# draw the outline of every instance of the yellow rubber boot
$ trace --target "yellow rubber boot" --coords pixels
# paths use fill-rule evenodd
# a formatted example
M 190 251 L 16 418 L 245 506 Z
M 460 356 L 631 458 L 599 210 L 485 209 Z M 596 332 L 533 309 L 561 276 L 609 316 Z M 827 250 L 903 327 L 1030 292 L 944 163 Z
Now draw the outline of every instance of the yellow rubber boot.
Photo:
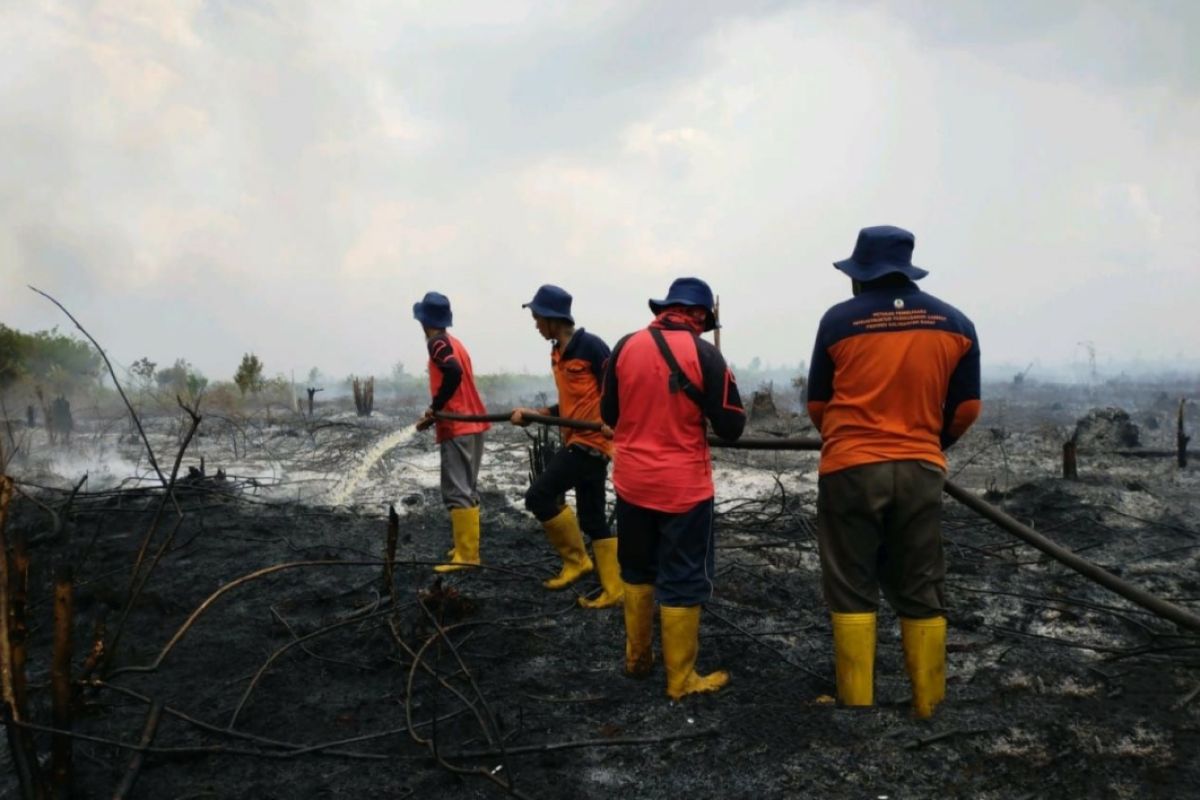
M 906 666 L 913 687 L 913 712 L 917 718 L 928 718 L 932 716 L 937 705 L 943 701 L 945 694 L 946 623 L 945 616 L 923 619 L 900 618 L 902 640 Z
M 479 564 L 480 518 L 479 506 L 470 508 L 452 508 L 450 512 L 454 543 L 453 553 L 450 557 L 453 563 L 434 566 L 434 572 L 445 573 L 460 570 L 466 567 Z
M 653 584 L 624 584 L 624 615 L 626 632 L 625 669 L 626 674 L 632 677 L 644 677 L 649 674 L 653 666 L 653 626 L 655 602 Z
M 844 613 L 833 612 L 831 616 L 833 630 L 837 691 L 839 700 L 843 706 L 873 706 L 873 677 L 876 641 L 876 612 Z
M 557 590 L 565 588 L 584 575 L 593 571 L 593 563 L 587 554 L 581 531 L 573 511 L 569 506 L 565 506 L 558 515 L 543 523 L 548 539 L 563 560 L 563 565 L 559 574 L 553 578 L 543 581 L 543 586 L 548 589 Z
M 601 594 L 593 600 L 581 597 L 577 600 L 581 607 L 592 609 L 601 609 L 620 605 L 623 600 L 625 585 L 621 578 L 617 554 L 618 542 L 616 536 L 593 541 L 593 551 L 602 590 Z
M 660 606 L 663 662 L 667 673 L 667 694 L 675 701 L 688 694 L 714 692 L 726 685 L 730 679 L 728 672 L 719 670 L 704 676 L 697 675 L 694 668 L 698 653 L 698 636 L 701 606 L 683 607 Z

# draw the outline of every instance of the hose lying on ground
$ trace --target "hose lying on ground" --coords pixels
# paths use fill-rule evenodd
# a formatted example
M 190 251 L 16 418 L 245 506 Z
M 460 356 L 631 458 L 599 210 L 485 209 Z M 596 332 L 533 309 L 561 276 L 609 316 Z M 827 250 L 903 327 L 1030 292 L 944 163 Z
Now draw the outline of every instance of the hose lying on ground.
M 1200 632 L 1200 615 L 1151 594 L 1114 575 L 1098 565 L 1083 558 L 1019 521 L 952 481 L 946 480 L 944 492 L 975 513 L 1080 574 L 1159 616 L 1191 631 Z M 821 450 L 821 440 L 812 438 L 744 438 L 731 442 L 715 436 L 708 436 L 709 444 L 717 448 L 810 451 Z M 588 430 L 600 430 L 600 423 L 574 419 L 525 413 L 524 418 L 535 423 Z M 499 422 L 509 420 L 512 414 L 462 415 L 439 412 L 434 415 L 444 419 Z

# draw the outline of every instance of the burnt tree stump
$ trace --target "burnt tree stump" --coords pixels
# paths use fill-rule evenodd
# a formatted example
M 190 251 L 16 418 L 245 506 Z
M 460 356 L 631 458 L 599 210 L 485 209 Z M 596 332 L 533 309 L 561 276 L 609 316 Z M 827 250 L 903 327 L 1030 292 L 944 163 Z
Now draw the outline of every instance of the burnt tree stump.
M 358 378 L 353 378 L 352 385 L 357 416 L 361 417 L 369 417 L 373 409 L 373 399 L 374 379 L 371 377 L 363 381 Z

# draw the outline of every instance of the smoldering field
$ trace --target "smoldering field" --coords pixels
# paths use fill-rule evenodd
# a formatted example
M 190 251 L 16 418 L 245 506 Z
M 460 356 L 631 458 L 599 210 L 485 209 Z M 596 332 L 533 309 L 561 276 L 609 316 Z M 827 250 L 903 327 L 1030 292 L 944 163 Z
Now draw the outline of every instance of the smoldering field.
M 431 435 L 411 430 L 418 409 L 384 405 L 364 420 L 343 401 L 321 404 L 311 420 L 289 411 L 206 414 L 183 455 L 174 494 L 167 499 L 126 416 L 82 415 L 70 444 L 49 445 L 42 429 L 14 431 L 24 446 L 9 470 L 19 482 L 6 530 L 29 544 L 28 719 L 48 728 L 53 570 L 70 563 L 75 575 L 73 797 L 107 797 L 128 774 L 151 705 L 162 704 L 162 718 L 136 777 L 133 796 L 150 797 L 572 797 L 866 797 L 911 798 L 1190 797 L 1200 788 L 1200 640 L 1078 576 L 947 499 L 945 512 L 950 612 L 948 700 L 931 722 L 913 721 L 895 621 L 885 609 L 880 620 L 876 708 L 849 711 L 834 706 L 830 629 L 820 590 L 815 537 L 816 453 L 715 452 L 719 543 L 716 593 L 702 623 L 700 668 L 729 668 L 734 680 L 721 694 L 671 703 L 660 667 L 644 682 L 621 674 L 623 628 L 620 610 L 583 611 L 575 594 L 598 591 L 592 577 L 562 594 L 541 589 L 557 562 L 521 501 L 529 470 L 527 434 L 503 425 L 490 432 L 483 471 L 483 569 L 435 580 L 431 569 L 451 542 L 437 487 L 438 459 Z M 1127 384 L 1099 386 L 987 386 L 984 417 L 951 454 L 951 476 L 1052 538 L 1159 596 L 1200 612 L 1200 471 L 1134 451 L 1173 449 L 1179 397 L 1196 395 L 1195 385 Z M 1112 437 L 1113 417 L 1097 415 L 1079 440 L 1079 481 L 1061 480 L 1061 446 L 1092 408 L 1122 408 L 1138 431 L 1136 446 Z M 142 416 L 160 466 L 168 474 L 190 421 L 166 408 Z M 755 435 L 812 435 L 803 416 L 762 406 L 751 421 Z M 383 565 L 390 504 L 398 513 L 396 563 L 389 583 Z M 20 797 L 8 750 L 0 758 L 0 797 Z M 102 618 L 108 650 L 96 671 L 83 673 Z M 37 752 L 48 759 L 51 733 L 33 732 Z

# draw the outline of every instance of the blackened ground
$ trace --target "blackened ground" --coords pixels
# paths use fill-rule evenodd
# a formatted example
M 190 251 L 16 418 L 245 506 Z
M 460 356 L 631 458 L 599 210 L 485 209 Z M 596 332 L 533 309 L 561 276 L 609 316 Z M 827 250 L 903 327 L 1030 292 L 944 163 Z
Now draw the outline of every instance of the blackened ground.
M 194 609 L 222 586 L 257 569 L 284 562 L 377 560 L 383 550 L 386 520 L 294 505 L 262 505 L 203 481 L 181 499 L 183 517 L 173 543 L 132 614 L 107 684 L 81 690 L 77 733 L 136 744 L 151 697 L 168 707 L 134 793 L 146 798 L 501 797 L 508 787 L 534 798 L 925 797 L 1022 798 L 1193 797 L 1200 786 L 1200 699 L 1182 702 L 1200 682 L 1198 642 L 1031 551 L 948 501 L 946 516 L 951 602 L 948 700 L 932 721 L 913 721 L 894 617 L 881 615 L 876 708 L 854 711 L 833 706 L 829 624 L 820 595 L 810 496 L 779 495 L 721 502 L 718 592 L 703 618 L 700 667 L 730 669 L 734 681 L 720 694 L 670 703 L 660 666 L 647 681 L 622 676 L 623 626 L 620 610 L 586 611 L 575 607 L 575 591 L 548 593 L 539 585 L 556 567 L 538 526 L 499 495 L 484 496 L 483 569 L 436 581 L 426 562 L 439 561 L 451 538 L 432 489 L 402 521 L 393 610 L 382 586 L 380 565 L 316 565 L 290 568 L 233 589 L 215 601 L 152 672 L 119 672 L 120 668 L 151 663 Z M 1044 478 L 992 499 L 1060 540 L 1146 587 L 1197 609 L 1200 533 L 1182 507 L 1125 480 L 1100 477 L 1074 485 Z M 76 666 L 91 643 L 91 623 L 103 607 L 120 608 L 135 548 L 160 502 L 158 494 L 128 492 L 79 497 L 67 527 L 70 545 L 46 540 L 50 517 L 29 501 L 17 500 L 9 530 L 33 539 L 31 670 L 35 721 L 48 724 L 49 574 L 55 561 L 68 555 L 78 563 Z M 108 797 L 124 772 L 131 752 L 104 742 L 78 741 L 75 751 L 77 797 Z M 329 628 L 278 656 L 234 715 L 255 674 L 281 647 Z M 4 752 L 0 797 L 18 796 Z M 578 591 L 596 590 L 590 577 Z

